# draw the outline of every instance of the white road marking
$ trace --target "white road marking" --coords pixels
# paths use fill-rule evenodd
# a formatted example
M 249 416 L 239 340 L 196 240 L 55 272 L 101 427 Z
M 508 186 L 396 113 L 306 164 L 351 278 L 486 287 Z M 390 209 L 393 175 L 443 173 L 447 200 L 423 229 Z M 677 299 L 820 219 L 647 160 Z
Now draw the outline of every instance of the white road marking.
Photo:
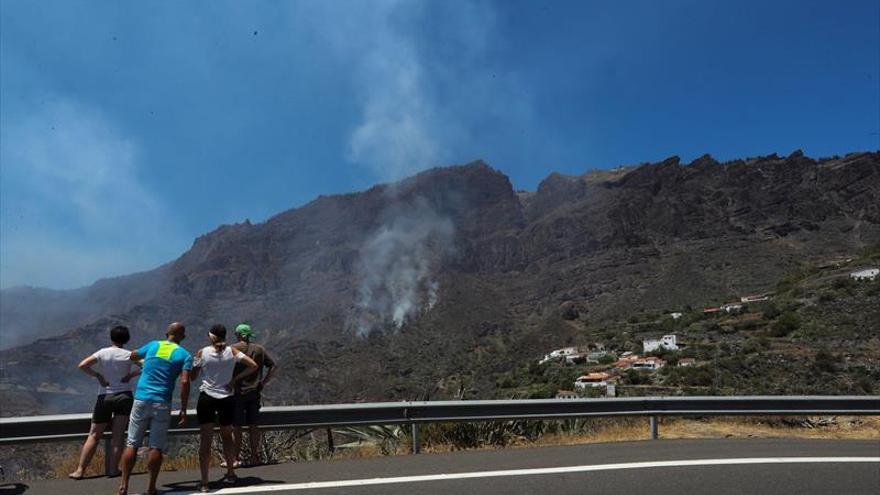
M 282 491 L 306 490 L 317 489 L 437 481 L 497 477 L 526 476 L 629 469 L 678 467 L 765 464 L 822 463 L 880 463 L 880 457 L 770 457 L 766 458 L 740 458 L 684 460 L 620 463 L 595 465 L 487 471 L 378 478 L 326 481 L 225 488 L 211 492 L 220 495 L 247 494 Z M 192 492 L 171 492 L 175 494 Z

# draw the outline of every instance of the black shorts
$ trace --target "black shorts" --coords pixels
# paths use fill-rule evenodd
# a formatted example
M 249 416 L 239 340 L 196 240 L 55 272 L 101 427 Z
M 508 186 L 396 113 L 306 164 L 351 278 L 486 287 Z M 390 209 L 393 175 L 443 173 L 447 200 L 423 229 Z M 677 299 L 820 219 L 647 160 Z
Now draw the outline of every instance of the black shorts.
M 197 406 L 197 418 L 200 425 L 215 423 L 221 426 L 228 426 L 233 424 L 235 403 L 234 402 L 234 397 L 230 396 L 222 399 L 215 398 L 201 391 L 198 399 Z
M 109 423 L 114 416 L 129 416 L 133 405 L 133 394 L 129 391 L 113 394 L 104 394 L 98 395 L 93 411 L 92 422 L 98 424 Z
M 240 426 L 257 425 L 259 422 L 259 414 L 261 406 L 261 398 L 259 392 L 250 392 L 252 393 L 243 394 L 235 396 L 235 425 Z

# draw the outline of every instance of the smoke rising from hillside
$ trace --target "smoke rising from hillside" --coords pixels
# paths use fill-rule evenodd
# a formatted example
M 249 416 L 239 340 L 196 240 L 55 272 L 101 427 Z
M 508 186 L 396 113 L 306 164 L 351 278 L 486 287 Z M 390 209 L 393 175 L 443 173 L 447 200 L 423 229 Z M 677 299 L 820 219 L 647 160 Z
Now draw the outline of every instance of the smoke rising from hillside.
M 452 252 L 454 225 L 449 218 L 438 214 L 422 199 L 404 207 L 395 208 L 384 223 L 369 236 L 362 248 L 359 270 L 360 282 L 356 302 L 357 307 L 354 324 L 359 335 L 364 335 L 376 328 L 401 328 L 406 321 L 424 311 L 430 310 L 438 300 L 439 283 L 435 279 L 433 271 L 444 255 Z

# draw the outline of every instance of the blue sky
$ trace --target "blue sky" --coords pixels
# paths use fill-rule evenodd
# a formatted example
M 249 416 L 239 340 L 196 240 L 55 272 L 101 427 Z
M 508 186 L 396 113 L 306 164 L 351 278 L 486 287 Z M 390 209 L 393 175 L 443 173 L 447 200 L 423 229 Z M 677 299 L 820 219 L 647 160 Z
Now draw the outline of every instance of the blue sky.
M 516 188 L 533 189 L 551 171 L 575 174 L 591 169 L 658 160 L 676 153 L 687 161 L 707 152 L 724 159 L 802 149 L 813 157 L 880 148 L 880 1 L 808 1 L 449 1 L 355 0 L 236 2 L 102 2 L 3 0 L 0 13 L 0 286 L 30 285 L 64 288 L 86 285 L 98 278 L 152 268 L 181 254 L 197 236 L 225 222 L 257 221 L 321 195 L 359 190 L 431 167 L 483 158 L 510 176 Z

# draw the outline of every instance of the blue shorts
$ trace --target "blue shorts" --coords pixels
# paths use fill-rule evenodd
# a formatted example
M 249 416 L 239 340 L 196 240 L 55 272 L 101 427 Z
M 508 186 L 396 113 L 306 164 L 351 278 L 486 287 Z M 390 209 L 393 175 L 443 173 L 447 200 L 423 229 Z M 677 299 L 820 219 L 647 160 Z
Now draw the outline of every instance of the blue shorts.
M 167 435 L 170 423 L 171 409 L 171 403 L 135 400 L 130 415 L 126 446 L 137 449 L 142 445 L 145 434 L 149 429 L 149 436 L 148 443 L 150 448 L 165 451 Z

